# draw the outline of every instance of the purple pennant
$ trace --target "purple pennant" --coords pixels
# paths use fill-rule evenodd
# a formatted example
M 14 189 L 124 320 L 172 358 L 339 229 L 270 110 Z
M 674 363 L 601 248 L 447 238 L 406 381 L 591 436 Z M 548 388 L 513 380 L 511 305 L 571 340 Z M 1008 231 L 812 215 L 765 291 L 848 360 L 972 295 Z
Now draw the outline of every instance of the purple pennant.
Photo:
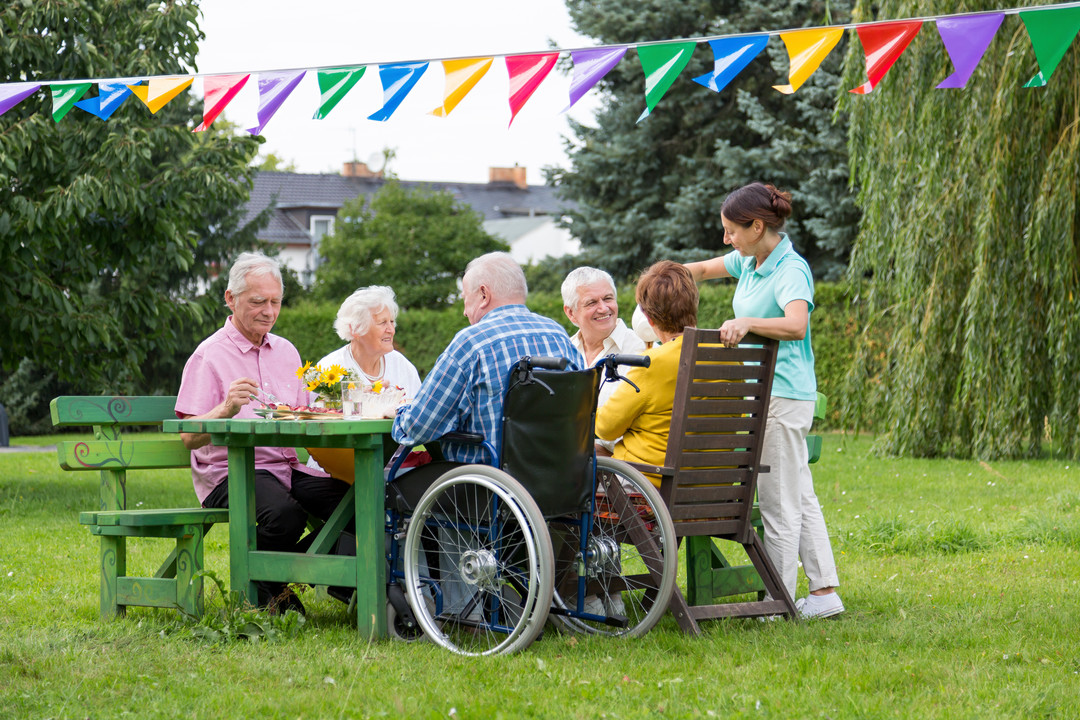
M 0 85 L 0 115 L 2 115 L 41 88 L 41 84 L 35 83 L 17 83 L 13 84 Z
M 621 60 L 627 51 L 627 47 L 617 47 L 613 48 L 600 48 L 575 51 L 571 53 L 574 71 L 570 89 L 570 104 L 563 112 L 568 110 Z
M 261 73 L 259 77 L 259 91 L 260 101 L 257 115 L 258 125 L 247 130 L 254 135 L 258 135 L 293 91 L 305 75 L 307 71 L 291 72 Z
M 936 23 L 939 34 L 956 71 L 935 87 L 939 89 L 948 88 L 964 88 L 986 51 L 1004 18 L 1004 13 L 992 13 L 980 15 L 938 19 Z

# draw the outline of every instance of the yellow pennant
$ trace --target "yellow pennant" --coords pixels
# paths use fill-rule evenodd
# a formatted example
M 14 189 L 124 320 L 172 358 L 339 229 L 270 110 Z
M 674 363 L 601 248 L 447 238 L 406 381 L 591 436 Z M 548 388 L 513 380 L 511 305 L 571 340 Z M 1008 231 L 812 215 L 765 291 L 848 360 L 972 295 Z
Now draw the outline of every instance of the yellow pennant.
M 442 63 L 446 77 L 446 81 L 443 105 L 430 112 L 437 117 L 446 117 L 472 89 L 486 73 L 492 64 L 494 57 L 450 60 L 444 60 Z
M 785 94 L 793 94 L 817 70 L 821 63 L 842 37 L 844 28 L 816 28 L 785 33 L 780 35 L 787 49 L 790 61 L 789 80 L 791 84 L 773 87 L 778 91 Z
M 132 92 L 138 98 L 155 114 L 181 92 L 191 85 L 193 81 L 192 77 L 184 78 L 151 78 L 148 85 L 131 85 L 127 86 Z

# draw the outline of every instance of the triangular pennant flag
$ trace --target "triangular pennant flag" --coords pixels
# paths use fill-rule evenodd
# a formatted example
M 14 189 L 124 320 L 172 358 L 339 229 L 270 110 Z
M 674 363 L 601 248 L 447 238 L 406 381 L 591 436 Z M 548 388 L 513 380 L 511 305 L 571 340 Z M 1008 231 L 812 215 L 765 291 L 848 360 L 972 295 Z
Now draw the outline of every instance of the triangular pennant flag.
M 204 105 L 203 120 L 193 131 L 198 132 L 207 130 L 224 109 L 235 97 L 246 83 L 250 75 L 245 74 L 241 75 L 223 75 L 209 76 L 204 79 Z
M 693 78 L 694 81 L 718 93 L 764 49 L 769 39 L 769 34 L 716 39 L 709 42 L 714 55 L 714 72 Z
M 563 112 L 569 109 L 617 64 L 621 61 L 627 51 L 628 47 L 616 47 L 579 50 L 570 52 L 574 70 L 569 93 L 570 99 L 570 104 Z
M 639 46 L 637 50 L 645 74 L 646 88 L 646 108 L 636 122 L 639 122 L 648 116 L 688 63 L 696 46 L 696 42 L 675 42 L 655 45 Z
M 40 89 L 41 84 L 37 83 L 14 83 L 16 84 L 0 85 L 0 117 L 9 110 Z
M 81 100 L 74 105 L 78 108 L 99 118 L 104 121 L 108 119 L 132 93 L 123 83 L 99 83 L 98 88 L 98 96 Z
M 291 71 L 287 72 L 261 73 L 259 77 L 259 93 L 260 101 L 257 115 L 258 125 L 247 130 L 254 135 L 258 135 L 305 76 L 306 71 Z
M 877 23 L 856 26 L 856 30 L 862 43 L 866 59 L 868 81 L 862 85 L 849 91 L 855 94 L 866 94 L 872 91 L 904 51 L 921 28 L 922 20 L 917 21 Z
M 509 76 L 510 92 L 509 102 L 511 111 L 510 125 L 519 111 L 555 66 L 559 56 L 558 52 L 509 56 L 505 58 Z
M 428 61 L 415 63 L 397 63 L 382 65 L 379 69 L 380 80 L 384 91 L 384 106 L 367 118 L 371 120 L 384 121 L 388 120 L 397 108 L 423 75 L 429 65 Z
M 1004 19 L 1004 13 L 993 13 L 989 14 L 938 19 L 936 23 L 938 32 L 956 71 L 935 87 L 939 89 L 954 88 L 964 88 L 984 54 Z
M 52 114 L 54 121 L 59 122 L 71 109 L 74 105 L 90 88 L 92 83 L 87 82 L 83 83 L 59 84 L 50 85 L 53 104 L 53 110 Z
M 493 61 L 493 57 L 449 60 L 442 61 L 446 78 L 443 104 L 430 112 L 437 117 L 446 117 L 464 98 L 487 72 Z
M 818 28 L 793 31 L 779 35 L 785 44 L 790 59 L 789 78 L 789 85 L 773 86 L 777 91 L 786 94 L 791 94 L 798 90 L 817 69 L 825 58 L 837 44 L 843 35 L 843 27 L 839 28 Z
M 339 102 L 353 87 L 361 78 L 366 70 L 366 66 L 349 67 L 320 70 L 316 73 L 320 92 L 320 105 L 312 119 L 325 119 Z
M 1044 87 L 1080 29 L 1080 7 L 1069 7 L 1060 9 L 1019 12 L 1020 18 L 1024 23 L 1035 52 L 1040 71 L 1026 83 L 1024 87 Z
M 190 85 L 193 81 L 193 77 L 173 77 L 169 78 L 151 78 L 148 85 L 127 85 L 132 93 L 138 98 L 155 114 Z

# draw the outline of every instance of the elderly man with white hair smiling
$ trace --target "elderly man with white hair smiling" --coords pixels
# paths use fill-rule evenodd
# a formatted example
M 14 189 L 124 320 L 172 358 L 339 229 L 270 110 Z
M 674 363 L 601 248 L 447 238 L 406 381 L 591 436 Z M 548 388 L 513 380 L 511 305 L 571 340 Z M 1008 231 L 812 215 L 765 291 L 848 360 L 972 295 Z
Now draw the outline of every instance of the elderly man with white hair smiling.
M 643 341 L 618 317 L 618 307 L 615 284 L 610 274 L 600 269 L 586 266 L 577 268 L 568 274 L 562 285 L 561 291 L 566 315 L 579 330 L 571 338 L 571 342 L 582 352 L 587 366 L 592 366 L 597 360 L 610 354 L 642 354 L 646 348 Z M 604 402 L 614 387 L 610 383 L 601 391 L 600 404 Z
M 571 271 L 564 280 L 561 291 L 564 302 L 564 313 L 579 330 L 571 338 L 571 342 L 581 351 L 587 366 L 592 366 L 599 359 L 611 354 L 641 354 L 647 349 L 643 340 L 618 317 L 618 307 L 615 284 L 611 275 L 605 271 L 592 267 L 584 266 Z M 601 387 L 597 406 L 602 406 L 614 391 L 618 383 L 608 382 Z M 615 441 L 598 441 L 598 452 L 611 452 Z
M 618 307 L 615 284 L 610 274 L 602 270 L 588 266 L 575 269 L 564 280 L 561 290 L 566 315 L 579 330 L 570 339 L 582 353 L 587 365 L 591 366 L 600 358 L 613 353 L 624 353 L 639 354 L 645 350 L 644 342 L 618 317 Z

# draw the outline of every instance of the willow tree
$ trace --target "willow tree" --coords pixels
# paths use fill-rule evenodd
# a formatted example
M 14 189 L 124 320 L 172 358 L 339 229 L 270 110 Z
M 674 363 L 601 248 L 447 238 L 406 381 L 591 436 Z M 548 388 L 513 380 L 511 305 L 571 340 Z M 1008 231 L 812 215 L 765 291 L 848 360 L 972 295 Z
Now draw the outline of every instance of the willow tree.
M 1039 70 L 1031 42 L 1019 17 L 1008 15 L 965 90 L 934 89 L 953 69 L 931 22 L 927 25 L 871 96 L 852 96 L 842 104 L 850 111 L 850 161 L 863 215 L 849 270 L 864 327 L 845 395 L 847 419 L 885 418 L 887 427 L 878 445 L 886 453 L 920 456 L 957 455 L 989 459 L 1031 456 L 1048 440 L 1053 453 L 1075 458 L 1080 454 L 1078 412 L 1080 393 L 1080 315 L 1078 311 L 1078 176 L 1080 172 L 1080 49 L 1071 48 L 1044 88 L 1022 87 Z M 884 0 L 856 4 L 854 21 L 922 16 L 930 11 L 929 3 Z M 849 49 L 844 88 L 854 87 L 866 79 L 863 53 L 856 40 Z M 958 11 L 994 10 L 996 3 L 979 0 L 954 8 Z

